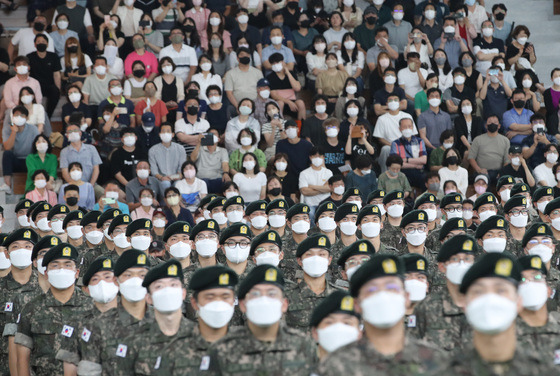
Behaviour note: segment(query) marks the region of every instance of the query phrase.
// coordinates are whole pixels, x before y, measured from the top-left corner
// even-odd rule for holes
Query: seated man
[[[95,205],[93,210],[99,210],[104,212],[110,209],[119,209],[122,214],[129,214],[129,209],[128,205],[122,202],[118,201],[119,195],[120,190],[118,182],[114,180],[109,180],[105,185],[103,194]]]
[[[510,143],[507,138],[499,133],[500,123],[497,115],[492,115],[486,121],[486,126],[487,132],[478,136],[473,140],[468,159],[471,166],[477,174],[483,174],[490,177],[490,183],[495,184],[498,173],[508,162],[508,154]]]
[[[437,88],[431,88],[427,91],[427,95],[429,104],[429,109],[423,112],[418,118],[418,127],[420,136],[425,143],[427,148],[432,149],[432,150],[441,146],[440,139],[442,132],[453,129],[453,125],[450,117],[448,113],[442,110],[440,106],[442,102],[441,100],[442,92]]]
[[[466,77],[466,72],[463,68],[459,67],[453,70],[454,85],[444,91],[442,98],[442,102],[444,102],[446,106],[448,113],[453,114],[458,114],[458,107],[460,103],[463,99],[469,99],[473,104],[476,103],[476,95],[475,91],[471,88],[465,85]]]
[[[126,186],[126,201],[131,212],[141,205],[140,200],[140,194],[142,189],[147,188],[151,189],[155,196],[155,200],[154,204],[157,205],[157,202],[163,203],[163,190],[161,189],[160,182],[154,177],[150,175],[150,163],[146,160],[139,160],[135,167],[135,175],[137,176],[129,181]]]
[[[310,219],[313,220],[313,213],[320,202],[330,196],[329,195],[330,189],[328,183],[328,179],[333,175],[331,171],[325,167],[324,151],[314,146],[309,153],[309,158],[311,162],[311,166],[301,172],[299,179],[299,186],[302,197],[301,201],[307,204],[310,208]]]
[[[412,135],[413,125],[412,119],[404,118],[399,123],[399,129],[403,136],[392,142],[390,153],[392,155],[397,154],[402,158],[403,162],[401,172],[406,175],[411,185],[415,187],[423,187],[425,183],[425,179],[423,171],[427,162],[427,156],[426,147],[423,140],[419,137]]]
[[[512,108],[503,114],[503,132],[510,140],[511,144],[521,144],[524,140],[526,136],[532,134],[532,126],[530,118],[534,114],[532,111],[525,108],[526,103],[524,90],[520,88],[514,90],[511,98]]]
[[[375,115],[380,116],[392,110],[388,107],[389,96],[398,95],[399,105],[398,109],[405,111],[407,108],[407,101],[405,91],[400,86],[396,85],[397,79],[397,73],[395,69],[391,67],[387,67],[383,73],[384,87],[375,91],[373,100]],[[395,110],[394,105],[391,109]]]
[[[281,113],[297,114],[297,119],[301,120],[305,119],[306,110],[304,101],[296,98],[296,93],[301,90],[301,85],[294,74],[289,70],[293,69],[293,64],[291,65],[285,62],[285,58],[279,53],[275,53],[270,56],[269,61],[271,65],[272,72],[267,75],[267,79],[270,83],[271,97],[279,103]]]
[[[270,71],[273,63],[269,61],[270,56],[276,53],[280,53],[283,57],[289,69],[289,70],[293,70],[295,66],[295,58],[291,49],[282,44],[285,38],[282,28],[277,26],[273,26],[270,31],[270,35],[271,45],[270,45],[262,49],[262,64],[266,71]]]
[[[152,175],[159,180],[163,191],[171,186],[173,182],[182,179],[181,172],[181,167],[187,158],[185,149],[180,145],[171,140],[174,138],[173,127],[170,123],[163,123],[160,128],[160,137],[162,142],[151,147],[148,152],[149,158],[149,163],[152,171]]]
[[[527,160],[530,168],[533,169],[537,166],[545,162],[544,152],[546,147],[549,143],[558,144],[558,142],[555,137],[547,133],[547,130],[544,116],[539,113],[530,116],[531,127],[532,133],[525,137],[522,143],[522,157]]]
[[[439,49],[443,49],[447,55],[449,63],[453,69],[459,67],[459,57],[462,52],[468,51],[468,47],[466,42],[456,30],[457,28],[457,22],[454,16],[448,16],[444,18],[443,29],[444,32],[442,36],[434,41],[433,46],[434,50]]]
[[[506,112],[508,104],[512,91],[505,78],[505,73],[501,67],[497,65],[493,65],[487,72],[486,76],[479,94],[480,99],[483,101],[483,114],[485,118],[492,114],[502,114]]]
[[[123,90],[120,79],[111,79],[108,84],[110,96],[99,103],[98,111],[97,115],[100,125],[106,124],[102,113],[104,109],[109,103],[119,108],[116,112],[115,121],[119,124],[134,128],[136,125],[134,109],[134,105],[132,101],[125,98],[122,94]]]
[[[132,127],[126,127],[121,132],[122,146],[112,152],[110,162],[112,174],[119,182],[122,188],[126,187],[131,180],[134,179],[136,167],[140,160],[144,160],[148,158],[143,149],[136,148],[137,135]]]
[[[416,52],[409,52],[406,58],[408,66],[398,71],[398,79],[400,87],[405,91],[407,99],[409,103],[414,103],[414,98],[416,94],[423,89],[428,72],[420,66],[420,55]]]

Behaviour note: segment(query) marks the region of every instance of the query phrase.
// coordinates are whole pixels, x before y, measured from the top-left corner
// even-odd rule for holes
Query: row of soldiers
[[[21,228],[1,237],[0,276],[3,333],[1,366],[3,374],[28,375],[78,374],[83,375],[182,374],[299,375],[377,374],[390,375],[448,374],[450,368],[462,374],[536,374],[554,369],[560,355],[560,328],[557,315],[558,257],[555,218],[560,217],[560,201],[550,199],[541,211],[540,201],[553,190],[540,189],[531,196],[540,213],[528,227],[531,195],[516,194],[500,202],[490,193],[482,195],[469,207],[457,193],[444,196],[440,203],[431,193],[419,197],[406,215],[403,191],[374,191],[363,208],[354,199],[361,193],[353,188],[339,207],[328,201],[319,206],[312,217],[316,225],[311,229],[310,207],[301,203],[291,207],[283,200],[253,202],[245,207],[241,197],[213,197],[200,203],[205,217],[193,227],[182,221],[161,228],[148,219],[133,220],[116,209],[100,212],[69,211],[66,206],[24,200],[15,207]],[[243,212],[238,222],[217,221],[232,209]],[[157,258],[149,253],[154,240],[163,241],[165,252]],[[522,223],[517,217],[525,217],[521,239],[517,230]],[[462,215],[470,209],[475,216]]]

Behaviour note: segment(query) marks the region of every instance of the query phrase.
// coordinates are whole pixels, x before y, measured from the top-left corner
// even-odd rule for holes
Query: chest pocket
[[[53,355],[60,349],[61,336],[63,325],[57,323],[34,320],[31,325],[31,332],[33,336],[34,344],[34,348],[33,350],[35,358]]]
[[[156,352],[147,350],[141,350],[138,354],[134,367],[135,371],[135,374],[142,375],[168,375],[172,374],[170,368],[169,360],[164,357],[160,355]],[[150,349],[153,350],[158,350],[156,349]]]

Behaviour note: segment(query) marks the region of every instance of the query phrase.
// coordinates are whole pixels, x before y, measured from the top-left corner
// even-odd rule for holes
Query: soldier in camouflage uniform
[[[317,234],[322,234],[328,237],[331,244],[336,244],[340,238],[337,235],[337,226],[335,220],[335,215],[337,207],[333,202],[329,201],[325,201],[317,207],[314,217],[315,226],[308,233],[308,235]]]
[[[332,353],[319,365],[317,373],[322,376],[339,375],[345,374],[358,376],[373,375],[384,375],[401,376],[416,374],[424,374],[431,370],[435,369],[442,359],[442,352],[432,345],[406,335],[403,323],[407,301],[407,295],[404,285],[404,264],[396,255],[376,254],[356,271],[351,280],[351,295],[355,297],[364,321],[364,335],[362,339]],[[390,336],[390,342],[403,344],[396,348],[387,341],[378,338]]]
[[[484,253],[499,253],[506,252],[514,256],[516,256],[514,248],[511,252],[507,247],[507,223],[504,217],[495,214],[479,224],[475,233],[475,237],[479,245]]]
[[[344,249],[337,262],[341,270],[341,279],[337,279],[335,282],[335,286],[340,289],[349,290],[349,281],[352,276],[364,262],[368,261],[376,252],[372,243],[367,240],[359,240]],[[373,209],[378,210],[378,209],[375,205]]]
[[[24,227],[36,229],[37,227],[36,223],[32,220],[32,215],[34,210],[39,206],[47,202],[43,200],[42,201],[38,201],[30,204],[27,209],[26,214],[28,221],[29,226],[24,226]]]
[[[237,195],[229,198],[225,201],[223,205],[223,209],[225,213],[228,220],[227,226],[231,225],[235,223],[242,222],[245,215],[245,202],[242,196]],[[219,228],[222,232],[226,226]]]
[[[560,218],[560,201],[560,197],[551,201],[547,204],[544,212],[546,221],[545,222],[550,224],[554,239],[556,244],[556,248],[554,253],[552,259],[551,265],[556,269],[560,268]]]
[[[15,214],[17,218],[18,226],[18,228],[30,228],[30,223],[29,223],[27,214],[30,207],[34,204],[31,200],[24,198],[17,203],[14,209]]]
[[[7,251],[7,250],[2,244],[9,234],[5,233],[0,233],[0,279],[6,277],[11,271],[11,263],[8,256]]]
[[[211,219],[202,221],[191,229],[190,239],[194,241],[194,250],[195,257],[194,264],[198,264],[201,267],[206,267],[220,264],[217,258],[217,253],[219,245],[219,240],[220,226],[216,220]]]
[[[424,256],[412,253],[400,256],[405,268],[405,289],[409,295],[409,303],[406,308],[405,324],[407,328],[416,328],[416,317],[414,313],[415,308],[425,299],[429,289],[428,262]]]
[[[50,290],[45,294],[41,294],[27,304],[22,310],[15,337],[18,355],[18,373],[24,375],[33,372],[36,376],[47,375],[58,375],[63,374],[63,362],[55,360],[55,356],[60,349],[62,337],[70,337],[79,335],[79,329],[72,326],[73,320],[92,309],[93,305],[90,298],[86,297],[74,284],[78,275],[77,263],[78,253],[74,247],[67,243],[62,243],[48,250],[43,259],[43,264],[46,268],[46,274],[51,285]]]
[[[64,204],[57,204],[52,207],[49,211],[47,215],[48,225],[52,230],[53,234],[59,237],[63,242],[67,242],[68,237],[63,227],[63,222],[65,218],[70,211],[68,207]]]
[[[498,215],[498,201],[496,197],[491,193],[484,193],[475,200],[473,207],[473,216],[480,218],[480,223],[494,215]]]
[[[42,202],[41,204],[36,206],[31,213],[31,219],[36,226],[35,230],[39,236],[39,238],[49,235],[54,235],[53,231],[48,224],[48,219],[47,219],[49,211],[52,209],[52,206],[46,202]]]
[[[510,194],[510,198],[516,195],[520,195],[526,198],[527,202],[528,216],[528,221],[529,223],[533,221],[539,217],[538,213],[535,209],[532,204],[531,187],[527,184],[523,182],[517,182],[512,188]]]
[[[387,218],[383,225],[383,228],[381,232],[381,242],[392,248],[400,248],[402,244],[401,241],[402,235],[400,225],[404,209],[404,192],[395,190],[386,194],[383,199],[383,203],[386,211],[387,211]]]
[[[153,240],[158,241],[163,241],[163,237],[167,224],[167,220],[164,213],[163,208],[159,207],[154,210],[152,217],[153,225],[152,236]],[[213,197],[216,195],[210,195],[205,196],[205,200],[208,197]]]
[[[359,208],[357,204],[349,203],[344,203],[337,208],[334,219],[340,232],[340,239],[332,245],[331,254],[334,260],[338,260],[341,254],[343,249],[358,240],[356,235],[357,227],[357,219],[359,211]],[[340,275],[336,264],[330,267],[335,267],[334,272],[335,277],[339,277]]]
[[[85,240],[83,250],[80,254],[79,258],[80,272],[80,278],[77,285],[81,285],[81,279],[93,260],[102,255],[108,255],[109,251],[104,240],[105,237],[102,228],[104,226],[104,222],[99,223],[106,218],[105,222],[111,220],[111,222],[113,217],[108,218],[106,213],[119,213],[121,212],[115,209],[102,213],[99,211],[91,211],[85,214],[80,222]]]
[[[221,196],[217,196],[211,200],[207,207],[208,214],[210,218],[207,219],[214,219],[219,225],[219,230],[223,229],[223,228],[227,227],[227,218],[224,209],[224,205],[226,201],[226,198]]]
[[[428,216],[428,235],[427,239],[429,239],[432,233],[437,233],[441,227],[441,226],[437,217],[438,209],[437,200],[436,196],[430,193],[426,192],[420,196],[416,199],[414,205],[414,209],[420,210],[424,210]],[[427,245],[428,248],[432,249]]]
[[[512,195],[511,191],[515,183],[515,181],[513,177],[509,175],[502,175],[498,180],[496,186],[496,191],[499,198],[500,198],[497,213],[499,215],[504,215],[504,207],[506,203]]]
[[[67,242],[75,247],[78,251],[80,255],[86,250],[86,243],[80,222],[83,219],[84,215],[81,210],[76,210],[68,213],[64,218],[62,226],[64,231],[67,235]]]
[[[526,197],[519,195],[515,195],[508,200],[504,206],[505,217],[509,225],[507,233],[508,239],[506,247],[511,253],[519,257],[521,254],[521,243],[529,218],[527,206],[528,201]]]
[[[210,369],[222,376],[234,375],[239,376],[245,375],[249,376],[269,374],[300,376],[307,376],[314,369],[317,358],[316,345],[311,339],[300,332],[285,325],[282,320],[282,315],[288,310],[288,301],[284,296],[284,289],[285,285],[282,273],[278,268],[270,265],[259,265],[252,270],[245,280],[241,282],[238,291],[238,297],[241,310],[245,313],[248,321],[246,326],[234,328],[230,328],[228,334],[210,347],[209,363]]]
[[[463,200],[461,194],[455,192],[445,195],[441,200],[440,205],[440,209],[442,214],[446,221],[456,218],[462,218],[462,208]],[[429,232],[426,242],[426,247],[436,253],[438,252],[441,245],[440,237],[440,233],[442,226],[438,226],[437,228]]]
[[[397,254],[398,252],[395,248],[391,248],[381,241],[381,232],[383,229],[384,224],[380,206],[372,204],[373,205],[367,205],[361,209],[358,215],[357,220],[358,229],[360,232],[363,240],[369,241],[374,247],[377,253],[386,253]]]
[[[287,211],[289,208],[288,202],[283,199],[275,199],[269,203],[266,207],[266,213],[268,217],[268,221],[270,226],[270,229],[276,231],[281,237],[284,242],[286,238],[291,232],[286,224],[286,219]]]
[[[533,193],[531,202],[538,215],[530,221],[529,225],[539,222],[547,222],[547,217],[545,214],[546,208],[548,203],[554,199],[553,188],[545,186],[537,188]]]
[[[251,242],[253,235],[248,225],[238,222],[227,227],[220,235],[220,244],[226,256],[226,266],[235,271],[241,280],[247,276],[248,272],[255,266],[249,258],[250,248]]]
[[[381,214],[381,221],[385,223],[386,217],[386,211],[383,202],[386,192],[382,190],[378,189],[373,191],[367,196],[367,201],[364,206],[367,205],[374,205],[378,207]]]
[[[310,315],[317,304],[325,297],[337,289],[336,287],[328,281],[326,277],[329,265],[332,261],[332,256],[330,252],[331,245],[326,235],[316,234],[307,238],[299,244],[296,255],[298,263],[303,270],[303,278],[295,284],[286,289],[286,296],[289,303],[288,310],[285,316],[287,325],[303,331],[308,331]]]
[[[280,263],[279,267],[283,272],[286,278],[294,282],[303,277],[300,272],[300,268],[296,260],[296,254],[298,245],[306,238],[310,227],[310,216],[309,218],[310,209],[307,204],[299,203],[292,206],[287,212],[287,225],[292,230],[283,241],[283,258]]]
[[[266,210],[267,202],[264,200],[257,200],[248,204],[245,210],[245,216],[246,222],[250,227],[253,236],[257,236],[266,231],[268,226],[266,214]]]
[[[427,237],[427,214],[422,210],[412,210],[403,217],[400,226],[406,243],[404,247],[399,251],[399,255],[403,255],[409,253],[416,253],[424,256],[427,260],[429,265],[436,263],[437,254],[425,246],[425,242]]]
[[[152,236],[153,224],[151,220],[144,218],[133,220],[127,227],[126,232],[126,236],[132,247],[132,248],[140,250],[148,254],[149,248],[151,243],[153,239]],[[159,263],[159,259],[152,256],[149,257],[153,257],[154,264]]]

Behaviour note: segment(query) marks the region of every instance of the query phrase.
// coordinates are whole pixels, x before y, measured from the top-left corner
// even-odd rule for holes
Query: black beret
[[[108,228],[108,234],[111,235],[114,230],[117,226],[124,225],[128,226],[128,225],[132,223],[132,221],[131,217],[127,214],[120,214],[112,220],[111,223]]]
[[[349,197],[354,196],[361,196],[361,193],[359,188],[355,187],[349,187],[344,193],[342,197],[342,202],[344,203]]]
[[[254,255],[255,251],[259,245],[266,243],[270,243],[275,244],[282,250],[282,239],[276,231],[272,230],[268,230],[260,234],[254,238],[251,244],[250,255]]]
[[[29,218],[32,214],[35,208],[47,202],[45,201],[38,201],[33,203],[28,207],[27,214],[27,215]]]
[[[344,203],[338,207],[335,213],[335,218],[334,218],[336,222],[340,221],[346,217],[348,215],[358,215],[359,211],[358,205],[351,203]]]
[[[307,237],[297,246],[296,257],[300,257],[311,248],[321,248],[326,250],[330,252],[331,244],[327,236],[322,234],[314,234]]]
[[[353,297],[345,291],[337,290],[326,297],[316,306],[312,313],[309,323],[310,327],[317,327],[323,319],[333,313],[339,313],[348,314],[360,318],[360,315],[355,310],[355,302]]]
[[[211,267],[199,268],[192,276],[188,286],[189,290],[197,291],[201,291],[214,288],[234,288],[237,284],[239,279],[237,273],[228,267],[221,265],[209,266]]]
[[[84,214],[79,210],[73,210],[75,211],[70,211],[66,216],[63,221],[63,229],[67,228],[69,222],[72,221],[77,220],[81,222],[84,217]]]
[[[79,255],[77,249],[72,245],[68,243],[61,243],[56,246],[52,247],[45,255],[43,259],[42,266],[46,267],[51,262],[55,260],[62,259],[67,259],[72,261],[77,262],[78,257]]]
[[[7,248],[15,241],[23,240],[31,242],[34,246],[39,240],[39,235],[32,229],[22,228],[11,232],[8,236],[4,241],[2,245]]]
[[[0,213],[2,213],[3,215],[4,209],[1,205],[0,208]]]
[[[46,202],[42,202],[42,203],[36,206],[31,213],[31,218],[34,223],[39,213],[45,212],[49,212],[51,210],[52,206]]]
[[[532,197],[533,202],[537,202],[538,201],[542,198],[546,196],[554,196],[553,188],[547,186],[543,186],[536,189],[533,194]]]
[[[477,228],[475,234],[475,238],[480,239],[490,230],[497,229],[506,231],[507,227],[507,222],[503,216],[498,215],[494,215],[482,222],[480,224]]]
[[[473,206],[473,210],[478,210],[479,207],[486,204],[494,204],[495,206],[499,205],[497,203],[497,198],[491,193],[487,192],[479,196],[475,201]]]
[[[282,209],[287,211],[289,208],[289,206],[286,200],[282,199],[276,199],[267,204],[266,213],[267,215],[271,210],[278,209]]]
[[[376,278],[390,276],[395,276],[404,279],[405,268],[403,262],[398,256],[390,254],[376,254],[366,262],[364,262],[353,275],[350,281],[350,291],[353,297],[357,296],[361,287],[367,282]]]
[[[367,203],[369,203],[373,200],[379,198],[384,199],[385,195],[385,191],[380,189],[379,189],[372,191],[367,197]]]
[[[4,246],[3,244],[5,240],[8,236],[10,234],[6,233],[0,233],[0,246]]]
[[[524,196],[518,194],[510,197],[510,199],[505,203],[504,208],[504,213],[508,213],[515,207],[523,206],[525,209],[527,205],[527,198]]]
[[[163,242],[167,242],[168,239],[172,236],[177,234],[181,234],[190,235],[190,232],[191,228],[189,223],[184,221],[177,221],[168,226],[165,230],[162,238]]]
[[[227,239],[234,236],[243,236],[249,239],[252,239],[252,233],[248,225],[241,223],[235,223],[230,225],[223,230],[220,235],[220,244],[224,244]]]
[[[521,271],[530,270],[535,270],[540,272],[547,276],[548,273],[546,267],[546,265],[538,255],[526,255],[519,258],[518,260],[521,270]]]
[[[211,200],[206,209],[210,211],[211,211],[215,208],[219,207],[224,206],[225,202],[226,202],[226,198],[221,196],[216,196]]]
[[[385,204],[385,205],[394,200],[404,200],[404,192],[400,190],[393,190],[392,192],[386,193],[383,199],[383,204]]]
[[[522,239],[522,246],[524,249],[531,238],[538,236],[544,236],[554,238],[554,235],[551,228],[548,224],[541,222],[536,222],[529,227],[526,231]]]
[[[560,197],[559,197],[550,201],[546,206],[544,214],[546,215],[550,215],[551,212],[556,209],[560,208]]]
[[[217,195],[212,193],[211,194],[207,194],[205,197],[200,200],[198,207],[201,208],[202,208],[210,203]]]
[[[240,196],[234,196],[228,199],[227,199],[223,205],[224,207],[224,212],[229,206],[234,205],[239,205],[244,206],[245,204],[244,199]]]
[[[515,181],[513,177],[509,175],[502,175],[498,180],[496,186],[496,191],[498,191],[505,185],[511,185],[515,184]]]
[[[67,215],[70,211],[68,207],[64,204],[57,204],[50,209],[48,215],[47,214],[47,219],[50,221],[54,216],[59,214],[63,214]]]
[[[320,205],[317,208],[315,212],[314,219],[315,223],[317,223],[320,216],[322,214],[325,212],[330,212],[328,211],[336,212],[337,208],[337,207],[333,202],[329,201],[325,201]]]
[[[466,232],[468,228],[464,219],[460,218],[452,218],[445,221],[445,222],[440,229],[439,234],[439,238],[437,238],[441,241],[444,240],[447,235],[452,231],[457,230],[461,230]]]
[[[275,266],[267,265],[260,265],[253,268],[241,282],[238,288],[238,299],[244,299],[247,293],[257,284],[271,284],[275,285],[281,289],[284,290],[285,283],[282,271]]]
[[[462,204],[463,200],[463,199],[460,193],[454,192],[455,193],[450,193],[446,195],[441,199],[440,206],[441,208],[445,208],[447,205],[452,204]]]
[[[103,212],[99,211],[90,211],[84,215],[81,221],[80,220],[80,225],[84,227],[92,223],[95,223],[97,228],[102,228],[98,226],[97,225],[99,219]]]
[[[362,208],[358,214],[357,221],[356,223],[359,225],[364,217],[368,215],[375,215],[381,218],[381,213],[378,206],[376,205],[367,205]]]
[[[428,276],[428,263],[427,259],[423,256],[419,254],[413,253],[408,253],[410,254],[405,254],[400,257],[404,265],[405,273],[421,273]]]
[[[97,223],[97,228],[102,228],[104,223],[109,220],[113,219],[122,213],[119,209],[113,208],[112,208],[103,212],[99,217]]]
[[[48,248],[49,249],[62,243],[61,239],[56,236],[52,235],[47,235],[42,238],[34,245],[31,258],[32,260],[36,259],[39,251],[43,249]]]
[[[114,264],[111,258],[107,256],[100,256],[93,261],[90,265],[86,271],[83,276],[83,285],[88,286],[91,279],[97,272],[102,271],[113,271]]]
[[[292,217],[296,215],[303,214],[308,214],[309,216],[310,210],[310,209],[308,205],[303,203],[297,203],[288,209],[287,214],[286,216],[289,221]]]
[[[121,275],[125,271],[130,268],[135,267],[143,267],[149,269],[151,265],[149,260],[145,252],[135,249],[129,249],[124,252],[117,260],[114,266],[114,272],[117,277]]]
[[[412,210],[403,217],[402,217],[400,225],[401,228],[405,228],[408,224],[418,222],[424,223],[428,224],[428,218],[427,213],[423,210]]]
[[[126,236],[130,236],[135,232],[139,230],[146,230],[151,231],[153,227],[152,221],[149,219],[144,218],[140,219],[137,219],[131,222],[127,227],[126,232]]]
[[[446,262],[453,256],[460,253],[466,253],[473,254],[476,256],[479,252],[479,248],[475,239],[468,235],[464,234],[460,234],[451,238],[443,243],[440,249],[436,259],[439,262]]]
[[[529,192],[530,192],[530,186],[525,183],[516,183],[512,188],[510,194],[511,196],[522,193]]]
[[[17,214],[18,211],[25,209],[29,209],[30,207],[33,203],[34,202],[28,199],[23,199],[16,204],[14,211]]]
[[[264,200],[256,200],[248,204],[245,210],[245,213],[247,216],[257,211],[266,211],[267,202]]]
[[[191,231],[190,237],[193,241],[197,235],[202,231],[213,231],[218,234],[220,233],[219,225],[216,221],[212,219],[207,219],[209,220],[204,220],[194,226]]]
[[[460,286],[460,292],[464,294],[466,293],[471,284],[480,278],[493,277],[503,278],[517,285],[521,279],[521,269],[519,264],[513,256],[507,253],[488,253],[485,254],[469,268],[465,275]]]
[[[347,260],[351,257],[355,255],[368,255],[373,256],[376,252],[375,248],[371,242],[366,240],[358,240],[343,249],[337,263],[339,266],[344,267]]]
[[[436,196],[431,193],[425,193],[421,195],[415,200],[414,207],[414,209],[418,209],[419,206],[427,203],[430,204],[437,204],[437,200]]]
[[[142,286],[148,288],[151,283],[160,279],[167,278],[176,278],[183,282],[184,278],[181,263],[175,259],[171,259],[163,263],[159,264],[148,270],[148,271],[142,283]]]

